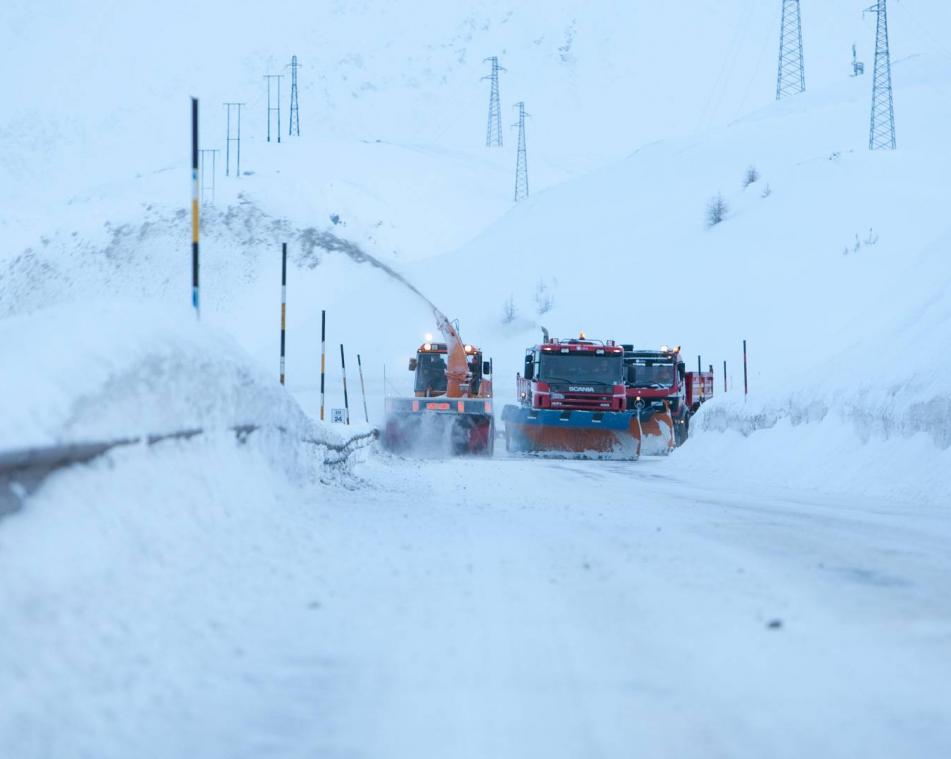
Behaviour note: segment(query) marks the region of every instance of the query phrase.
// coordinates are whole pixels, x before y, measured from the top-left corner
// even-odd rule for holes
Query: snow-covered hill
[[[86,10],[70,3],[39,9],[13,3],[4,7],[5,59],[26,73],[3,131],[4,245],[0,262],[0,312],[12,315],[63,302],[146,296],[184,308],[188,295],[186,94],[202,96],[202,146],[223,148],[223,100],[244,100],[242,178],[218,176],[215,202],[205,207],[203,264],[206,317],[233,335],[264,366],[275,365],[279,241],[290,239],[289,388],[313,410],[320,310],[329,310],[332,343],[343,342],[367,361],[371,408],[378,414],[384,364],[393,389],[406,385],[401,366],[420,334],[432,329],[426,307],[373,268],[313,247],[314,235],[328,233],[402,269],[494,356],[502,395],[542,322],[557,334],[577,331],[651,344],[676,343],[719,369],[727,360],[733,393],[706,409],[706,428],[750,430],[806,420],[852,430],[840,446],[858,451],[872,438],[900,447],[920,433],[932,468],[948,457],[948,358],[935,348],[948,333],[948,233],[941,188],[949,168],[943,146],[951,68],[945,49],[931,32],[951,16],[943,4],[897,5],[891,15],[900,151],[872,154],[865,149],[870,77],[849,78],[849,45],[871,66],[872,21],[844,2],[803,6],[808,92],[777,104],[771,98],[777,9],[749,2],[672,6],[604,2],[595,14],[581,2],[547,3],[544,11],[493,1],[458,9],[439,2],[407,9],[386,3],[278,7],[266,18],[240,2],[227,15],[200,8],[184,28],[174,10],[115,3],[97,17],[109,50],[61,30],[90,21]],[[510,202],[513,139],[502,150],[482,147],[487,97],[484,56],[501,55],[504,116],[517,97],[528,102],[531,198],[515,208]],[[263,73],[280,71],[291,52],[301,57],[302,137],[266,144]],[[737,395],[741,339],[750,341],[752,396],[745,404]],[[730,207],[724,224],[707,229],[704,207],[718,193]],[[924,495],[937,484],[906,467],[900,480]],[[44,88],[34,78],[51,55],[72,63],[44,73]],[[554,307],[540,316],[535,296],[541,285]],[[503,304],[511,298],[519,317],[502,325]],[[842,487],[861,487],[866,475],[860,466]],[[760,179],[744,187],[751,166]]]

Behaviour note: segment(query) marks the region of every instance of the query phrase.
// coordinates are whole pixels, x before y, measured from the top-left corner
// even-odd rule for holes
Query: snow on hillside
[[[246,99],[241,180],[219,176],[215,204],[205,207],[203,267],[206,318],[232,334],[263,366],[275,366],[278,244],[290,237],[289,383],[307,409],[315,410],[320,310],[330,311],[332,349],[340,341],[367,361],[371,414],[378,419],[385,364],[391,392],[406,389],[405,358],[432,324],[426,307],[376,270],[312,247],[314,234],[330,234],[403,269],[496,359],[498,392],[508,397],[524,346],[537,338],[542,323],[558,335],[577,331],[647,344],[681,343],[691,362],[697,353],[718,369],[727,359],[733,391],[740,386],[740,341],[750,341],[753,396],[748,403],[717,401],[705,413],[706,429],[752,428],[819,418],[854,428],[853,446],[873,437],[901,441],[920,432],[947,451],[947,358],[932,349],[948,331],[942,178],[948,171],[941,134],[951,73],[948,57],[927,29],[949,13],[939,4],[892,10],[900,152],[869,154],[865,142],[870,78],[849,78],[845,54],[852,39],[870,66],[870,21],[845,3],[804,9],[808,92],[777,104],[769,98],[775,12],[756,2],[687,10],[619,3],[594,16],[573,2],[555,3],[543,14],[486,1],[463,14],[440,3],[427,7],[423,26],[390,4],[338,5],[306,13],[297,25],[291,6],[250,28],[242,4],[224,21],[198,15],[182,40],[201,39],[193,60],[167,61],[137,90],[120,61],[133,50],[120,45],[113,58],[89,53],[82,40],[41,33],[49,16],[7,7],[8,55],[22,63],[58,44],[83,72],[64,100],[41,93],[29,106],[45,130],[37,136],[12,121],[5,126],[5,269],[0,270],[0,312],[13,315],[63,301],[138,296],[179,303],[188,295],[184,90],[203,96],[203,143],[218,146],[223,99]],[[533,197],[511,208],[511,145],[500,151],[481,148],[486,94],[482,56],[503,57],[503,105],[524,96],[534,117],[528,124]],[[261,72],[280,66],[275,52],[263,53],[262,33],[300,53],[303,138],[265,144]],[[113,39],[136,39],[136,25],[147,24],[163,40],[180,31],[175,16],[117,4],[99,19]],[[118,112],[101,85],[107,73],[138,95]],[[707,230],[704,206],[719,192],[730,207],[725,223]],[[209,45],[207,28],[220,28],[242,54]],[[519,312],[513,324],[501,325],[502,306],[510,297]],[[78,8],[49,9],[59,30]],[[160,46],[148,41],[134,55],[158,61]],[[535,300],[541,285],[554,307],[541,317]],[[73,127],[56,126],[66,104],[73,108]],[[649,29],[677,29],[677,46]],[[756,167],[760,180],[743,188],[747,168]],[[332,404],[340,404],[339,378],[332,378]],[[154,148],[143,153],[140,132],[148,132]],[[99,124],[100,112],[123,114]],[[599,139],[582,138],[594,125]]]

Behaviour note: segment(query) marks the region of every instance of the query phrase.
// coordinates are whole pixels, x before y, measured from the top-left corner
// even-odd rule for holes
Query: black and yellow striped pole
[[[346,420],[346,425],[350,424],[348,396],[346,374],[344,348],[343,344],[340,344],[341,365],[342,369],[343,389]]]
[[[362,363],[360,354],[357,354],[358,370],[360,382],[366,423],[369,423],[368,412],[366,398],[364,378],[362,370]]]
[[[192,109],[192,277],[193,281],[192,296],[192,301],[196,316],[200,318],[199,265],[199,174],[198,170],[199,158],[198,113],[198,99],[193,97],[191,101]]]
[[[326,362],[326,311],[322,309],[321,328],[321,361],[320,394],[320,420],[324,422],[325,416],[325,384]]]
[[[282,280],[281,303],[281,321],[280,344],[280,384],[285,385],[285,356],[286,314],[286,289],[287,267],[287,244],[285,241],[282,245]]]

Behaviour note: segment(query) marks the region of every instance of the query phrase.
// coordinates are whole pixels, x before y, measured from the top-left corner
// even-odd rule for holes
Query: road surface
[[[350,476],[325,483],[304,477],[289,486],[267,465],[222,441],[119,453],[109,461],[59,475],[0,527],[0,598],[11,643],[0,657],[0,754],[8,756],[95,756],[555,758],[602,757],[934,757],[951,755],[951,533],[947,514],[906,504],[828,498],[784,491],[746,492],[729,483],[697,483],[671,458],[628,463],[510,459],[415,461],[374,454]],[[194,466],[196,448],[223,471],[242,469],[242,477],[214,484]],[[157,468],[179,475],[144,492],[138,484]],[[52,548],[43,538],[66,518],[73,526]],[[207,501],[188,501],[195,488],[204,489]]]

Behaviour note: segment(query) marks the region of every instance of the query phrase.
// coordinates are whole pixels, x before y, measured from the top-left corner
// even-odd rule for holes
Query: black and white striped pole
[[[321,342],[320,397],[320,420],[324,422],[325,416],[325,384],[326,362],[326,311],[322,309],[321,328]]]
[[[196,314],[196,318],[200,318],[199,264],[199,157],[198,116],[199,110],[198,99],[193,97],[191,101],[192,119],[192,277],[193,281],[192,292],[192,303]]]
[[[346,420],[346,425],[350,424],[348,396],[346,374],[344,348],[343,344],[340,344],[341,365],[342,371],[343,389]]]
[[[287,267],[287,244],[285,241],[282,245],[282,281],[281,304],[281,321],[280,344],[280,384],[285,385],[285,358],[286,336],[286,289]]]
[[[358,369],[360,381],[362,397],[366,423],[369,423],[364,380],[362,369],[362,363],[360,354],[357,354]]]

